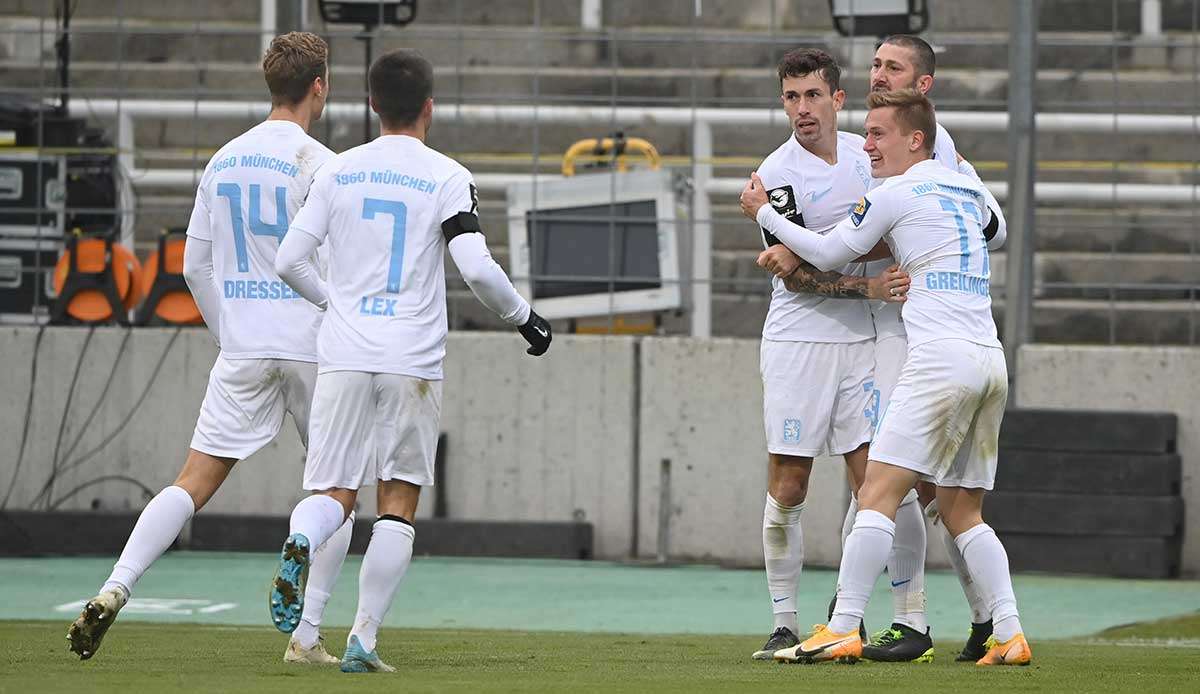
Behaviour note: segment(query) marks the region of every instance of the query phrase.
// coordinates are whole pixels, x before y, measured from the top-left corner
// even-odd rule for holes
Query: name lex
[[[359,311],[360,315],[377,316],[395,316],[395,310],[398,300],[379,297],[371,297],[365,296],[360,298]]]

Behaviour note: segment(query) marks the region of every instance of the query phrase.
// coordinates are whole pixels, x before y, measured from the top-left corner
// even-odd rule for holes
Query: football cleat
[[[776,651],[773,656],[775,660],[781,662],[804,663],[810,664],[819,662],[834,661],[845,663],[855,663],[861,658],[863,649],[862,640],[857,630],[841,634],[836,634],[830,631],[826,625],[815,625],[813,633],[807,640],[793,647]]]
[[[102,592],[87,602],[80,615],[70,626],[68,632],[69,649],[78,655],[81,660],[90,659],[98,650],[104,636],[115,620],[118,613],[128,601],[128,595],[119,588]]]
[[[775,652],[781,650],[797,645],[799,641],[798,637],[787,627],[779,627],[771,634],[763,647],[752,654],[752,659],[759,660],[771,660]]]
[[[311,648],[304,648],[293,636],[290,640],[284,654],[284,661],[288,663],[323,664],[340,664],[340,659],[328,653],[324,645],[324,637],[318,637],[317,643]]]
[[[893,623],[891,626],[873,635],[870,643],[863,646],[862,657],[866,660],[881,662],[904,662],[929,663],[933,661],[934,653],[933,643],[929,635],[929,630],[923,633],[899,623]]]
[[[1013,665],[1028,666],[1031,662],[1031,650],[1023,634],[1019,633],[1007,641],[1000,643],[993,636],[987,641],[988,652],[975,663],[980,666],[1005,665]]]
[[[834,611],[837,599],[836,591],[829,603],[827,613],[827,621],[832,621]],[[859,632],[860,640],[865,644],[868,640],[864,621],[860,619]]]
[[[992,635],[993,627],[992,619],[982,623],[972,623],[968,638],[962,650],[955,658],[956,662],[975,662],[984,656],[988,649],[986,644]]]
[[[340,662],[341,672],[349,673],[386,672],[395,672],[395,668],[388,665],[379,658],[375,651],[367,652],[362,646],[357,636],[350,635],[345,652]]]
[[[303,534],[295,533],[288,537],[281,550],[280,563],[271,584],[268,597],[268,606],[273,624],[281,632],[291,634],[299,624],[303,609],[303,597],[306,585],[310,560],[310,549],[308,540]]]

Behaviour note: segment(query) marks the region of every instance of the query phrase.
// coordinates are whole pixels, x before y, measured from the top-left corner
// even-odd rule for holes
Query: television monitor
[[[557,179],[539,179],[512,185],[508,189],[509,240],[513,281],[540,314],[549,319],[573,318],[675,309],[681,307],[674,180],[668,171],[644,171],[587,174]]]

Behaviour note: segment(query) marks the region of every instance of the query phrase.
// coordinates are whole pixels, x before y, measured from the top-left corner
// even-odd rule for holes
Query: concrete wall
[[[521,338],[509,334],[453,332],[448,345],[442,428],[448,435],[445,471],[449,517],[462,520],[586,520],[594,524],[597,557],[652,557],[657,554],[662,460],[670,460],[669,556],[759,566],[766,463],[757,340],[559,336],[546,359],[527,358]],[[38,329],[5,327],[0,333],[0,499],[10,508],[140,510],[149,496],[171,482],[181,466],[216,351],[204,330],[99,328],[62,328]],[[1172,411],[1180,417],[1179,448],[1185,466],[1183,488],[1187,509],[1184,568],[1200,574],[1200,418],[1194,404],[1200,396],[1200,350],[1184,348],[1030,346],[1020,352],[1016,400],[1022,406]],[[303,494],[299,488],[303,456],[294,427],[287,423],[279,439],[239,466],[208,508],[211,512],[286,515]],[[842,462],[823,458],[816,463],[804,519],[807,562],[835,566],[840,554],[839,531],[847,496]],[[944,566],[943,545],[935,535],[930,541],[930,565]],[[20,456],[27,402],[31,404],[27,440]],[[366,517],[375,511],[369,492],[359,510]],[[36,346],[37,364],[33,399],[28,400]],[[428,494],[417,516],[428,517],[433,505]],[[47,490],[56,457],[60,472]]]
[[[762,565],[762,516],[766,490],[766,454],[758,341],[730,339],[695,340],[686,338],[645,339],[642,344],[640,455],[639,555],[652,557],[657,553],[662,460],[670,460],[670,503],[668,546],[671,557],[710,560],[752,565]],[[835,566],[840,556],[840,531],[848,499],[843,461],[824,457],[815,462],[803,519],[806,563]]]
[[[1177,446],[1182,460],[1182,492],[1185,502],[1185,525],[1183,555],[1183,571],[1193,575],[1200,573],[1200,412],[1197,408],[1200,396],[1200,349],[1183,347],[1075,346],[1034,345],[1021,348],[1018,358],[1016,402],[1021,407],[1055,407],[1085,409],[1168,412],[1176,414],[1179,422]]]
[[[453,518],[504,520],[590,520],[595,526],[595,550],[602,557],[627,557],[632,541],[633,340],[629,339],[558,337],[550,359],[527,358],[520,337],[483,333],[455,333],[448,342],[442,428],[447,434],[447,504]],[[216,350],[205,330],[98,328],[54,328],[45,330],[39,340],[36,328],[0,328],[0,353],[8,367],[0,372],[0,498],[8,497],[7,508],[139,510],[151,495],[172,482],[182,465]],[[304,454],[294,427],[288,419],[275,442],[240,464],[206,509],[211,512],[286,515],[304,494],[299,488]],[[27,403],[31,403],[27,444],[17,468]],[[366,493],[359,506],[361,515],[374,514],[373,494]],[[432,494],[426,495],[417,517],[427,517],[432,509]],[[57,451],[60,473],[44,495]],[[32,402],[28,399],[36,344],[37,372]],[[81,367],[71,396],[77,362]]]

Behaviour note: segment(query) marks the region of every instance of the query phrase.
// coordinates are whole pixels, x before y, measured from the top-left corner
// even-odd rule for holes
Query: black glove
[[[528,355],[539,356],[545,353],[549,348],[552,340],[551,329],[549,322],[531,310],[528,322],[518,327],[518,331],[531,346],[526,350]]]

